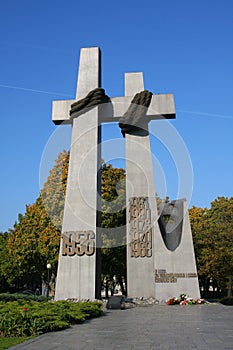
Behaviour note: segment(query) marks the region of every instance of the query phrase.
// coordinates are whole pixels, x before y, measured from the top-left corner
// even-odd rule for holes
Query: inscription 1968
[[[81,256],[85,255],[90,256],[94,254],[95,252],[95,235],[93,231],[71,231],[67,232],[62,233],[62,255],[64,256],[69,255],[67,256],[72,256],[76,255]]]
[[[130,253],[131,257],[152,257],[152,239],[151,216],[151,211],[149,207],[149,202],[148,197],[131,197],[129,205],[129,213],[130,235]]]

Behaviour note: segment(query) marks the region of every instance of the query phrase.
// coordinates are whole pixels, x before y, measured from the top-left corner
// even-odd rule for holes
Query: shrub
[[[19,293],[9,294],[11,293],[1,293],[0,296],[0,301],[7,301],[5,302],[12,301],[22,300],[27,301],[34,300],[40,302],[49,300],[46,297],[42,296],[35,295],[31,295]]]
[[[67,328],[71,325],[82,322],[92,317],[96,317],[102,315],[102,304],[98,302],[80,302],[74,303],[66,301],[49,302],[26,300],[19,299],[18,301],[6,302],[0,301],[0,335],[5,337],[24,336],[29,336],[36,335],[51,331],[58,331]]]
[[[43,329],[44,321],[43,319],[40,320],[34,319],[25,313],[21,313],[21,316],[20,314],[14,315],[15,316],[5,314],[1,315],[0,316],[0,332],[1,336],[6,337],[15,337],[32,336],[41,334]]]
[[[227,297],[220,300],[220,302],[221,304],[226,305],[233,305],[233,297]]]

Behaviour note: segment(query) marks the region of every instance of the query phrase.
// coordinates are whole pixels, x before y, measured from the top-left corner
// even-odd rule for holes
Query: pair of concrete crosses
[[[74,117],[70,118],[69,112],[73,103],[83,98],[92,90],[101,86],[101,55],[99,47],[81,49],[76,94],[76,100],[53,101],[52,119],[55,124],[72,124],[72,135],[68,176],[64,212],[55,297],[57,300],[61,299],[74,298],[79,300],[100,298],[101,288],[101,274],[100,257],[101,241],[100,237],[101,187],[100,171],[101,167],[101,122],[118,122],[128,108],[134,95],[144,89],[142,73],[125,73],[125,96],[111,98],[110,102],[99,105],[86,111],[77,113]],[[157,219],[157,212],[152,161],[149,134],[141,136],[132,134],[126,134],[125,142],[126,154],[126,203],[128,207],[126,231],[127,237],[127,283],[129,296],[155,297],[155,271],[159,271],[155,261],[156,236],[160,235]],[[133,258],[132,253],[132,243],[136,240],[132,235],[132,221],[130,210],[138,202],[147,210],[147,231],[143,237],[149,241],[141,244],[146,245],[141,257]],[[150,120],[175,118],[174,98],[172,94],[153,94],[146,116],[145,128],[147,128]]]

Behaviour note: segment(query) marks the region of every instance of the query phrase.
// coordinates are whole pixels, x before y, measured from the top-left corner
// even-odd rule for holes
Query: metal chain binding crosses
[[[145,90],[141,92],[136,94],[131,102],[131,103],[128,109],[125,113],[120,119],[119,126],[121,128],[122,136],[123,134],[124,138],[126,133],[131,133],[137,131],[143,130],[144,128],[143,127],[147,122],[145,118],[147,111],[151,101],[152,95],[152,93],[147,90]]]
[[[136,94],[133,99],[128,109],[125,113],[120,119],[119,126],[124,137],[126,133],[130,133],[142,130],[144,129],[145,122],[147,123],[145,117],[152,98],[152,93],[147,90],[141,92]],[[101,88],[96,88],[88,93],[86,97],[82,99],[77,101],[71,105],[70,116],[74,118],[78,112],[92,108],[99,104],[106,103],[110,102],[110,98],[105,94],[105,90]]]
[[[70,115],[71,117],[75,117],[74,114],[84,110],[84,109],[88,109],[97,106],[98,104],[107,103],[111,100],[110,99],[105,93],[105,90],[101,88],[97,88],[95,89],[90,91],[85,98],[82,99],[77,101],[71,105]]]

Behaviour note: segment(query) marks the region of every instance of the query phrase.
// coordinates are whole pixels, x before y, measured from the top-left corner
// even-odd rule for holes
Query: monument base
[[[128,296],[131,298],[137,298],[140,300],[146,300],[151,298],[159,302],[163,302],[173,297],[177,297],[183,293],[194,299],[200,298],[200,293],[191,230],[187,204],[187,200],[177,200],[165,205],[164,209],[161,214],[160,219],[154,223],[152,233],[152,244],[153,250],[150,258],[138,256],[135,260],[135,256],[128,254],[128,263],[130,267],[129,271],[131,275],[129,279],[131,283],[128,289]],[[153,262],[153,268],[149,265],[147,270],[141,267],[146,267],[145,263],[146,259]],[[164,225],[160,224],[164,217],[167,221]],[[150,286],[153,282],[153,292],[146,286]],[[135,279],[132,281],[132,274]],[[150,280],[148,285],[148,277]]]
[[[188,211],[187,201],[183,200],[178,200],[179,204],[183,212],[183,219],[180,223],[180,236],[171,242],[166,241],[161,234],[155,236],[156,245],[155,256],[155,269],[154,273],[155,283],[155,298],[160,301],[162,300],[166,300],[172,297],[178,297],[179,295],[184,293],[189,296],[195,299],[200,298],[200,294],[193,243]],[[170,245],[170,249],[167,248],[166,244]],[[156,234],[159,231],[155,231]]]

